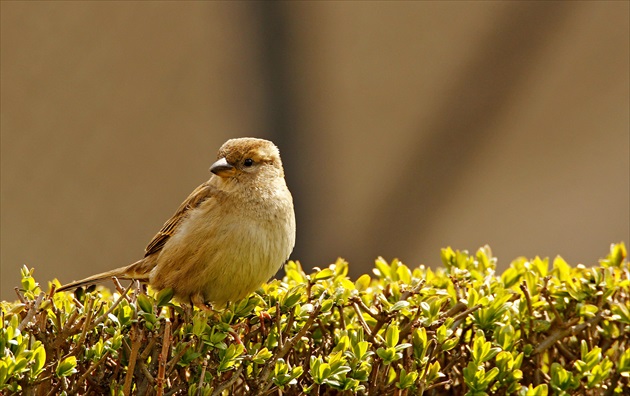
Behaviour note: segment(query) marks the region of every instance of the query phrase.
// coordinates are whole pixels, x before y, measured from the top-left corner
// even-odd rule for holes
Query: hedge
[[[569,265],[561,258],[516,258],[502,274],[496,273],[497,260],[486,245],[473,254],[448,248],[441,250],[442,268],[434,269],[423,266],[412,269],[397,260],[376,259],[372,277],[366,274],[353,281],[347,277],[348,264],[341,259],[326,268],[306,273],[298,262],[287,262],[284,279],[270,281],[249,297],[217,312],[202,311],[171,301],[171,290],[156,293],[135,282],[124,288],[114,279],[115,291],[93,287],[73,293],[54,293],[57,281],[48,284],[46,293],[33,277],[33,269],[24,268],[16,302],[1,302],[0,355],[0,392],[5,395],[303,395],[611,395],[630,394],[630,283],[626,247],[622,243],[612,245],[607,256],[593,266]]]

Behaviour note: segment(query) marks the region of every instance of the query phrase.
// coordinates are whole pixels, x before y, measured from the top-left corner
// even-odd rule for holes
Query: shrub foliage
[[[170,290],[154,293],[134,282],[124,289],[118,282],[114,293],[102,288],[55,294],[56,280],[44,293],[33,277],[33,269],[23,268],[17,302],[2,302],[0,337],[0,393],[7,395],[103,394],[212,395],[408,395],[474,395],[497,394],[534,395],[623,395],[630,386],[630,279],[625,245],[612,245],[608,256],[592,267],[571,266],[562,259],[518,258],[500,275],[495,272],[496,260],[487,246],[472,254],[447,248],[442,251],[443,269],[410,268],[399,261],[376,260],[373,276],[364,275],[353,282],[347,276],[348,264],[342,260],[307,275],[297,262],[288,262],[284,279],[271,281],[249,297],[217,312],[203,312],[171,301]]]

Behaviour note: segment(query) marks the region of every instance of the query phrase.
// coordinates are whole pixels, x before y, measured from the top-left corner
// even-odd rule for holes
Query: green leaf
[[[288,279],[296,282],[297,283],[302,284],[306,283],[306,277],[304,272],[299,262],[290,261],[285,264],[285,272]]]
[[[480,330],[478,330],[475,337],[472,354],[473,360],[476,364],[480,364],[492,359],[502,350],[495,347],[493,349],[491,342],[485,340],[484,333]]]
[[[379,278],[384,279],[391,279],[392,275],[391,272],[390,267],[383,257],[379,257],[375,262],[375,269],[373,269],[374,274],[378,276]]]
[[[353,352],[356,359],[360,361],[363,361],[375,352],[369,351],[370,343],[366,341],[361,341],[353,344],[352,345]]]
[[[387,311],[390,312],[395,312],[401,310],[401,309],[409,307],[410,303],[408,301],[402,300],[397,302]]]
[[[399,340],[399,334],[400,332],[399,327],[393,324],[390,324],[387,328],[385,336],[385,342],[388,347],[393,347],[397,345]]]
[[[565,392],[571,389],[576,389],[579,383],[578,379],[574,377],[572,373],[566,370],[559,364],[554,362],[551,366],[551,379],[550,384],[551,388],[557,392]]]
[[[499,369],[496,367],[494,367],[484,375],[482,380],[478,383],[485,389],[487,389],[492,382],[496,378],[499,373]]]
[[[504,350],[511,350],[514,345],[518,340],[517,334],[514,327],[510,324],[503,326],[499,327],[498,331],[496,331],[494,335],[496,343]]]
[[[625,350],[623,354],[621,354],[618,366],[618,370],[621,376],[628,378],[630,377],[630,348],[629,348]]]
[[[404,368],[401,368],[398,382],[396,382],[396,386],[400,389],[406,389],[411,388],[414,384],[418,377],[418,372],[414,371],[410,371],[408,374]]]
[[[582,304],[579,310],[579,315],[583,317],[590,318],[595,317],[596,313],[597,314],[598,310],[597,306],[596,306],[592,304]]]
[[[396,377],[396,372],[393,367],[389,367],[386,369],[387,377],[386,383],[389,384],[390,384],[395,381]]]
[[[547,384],[541,384],[537,386],[536,385],[535,389],[531,383],[527,388],[523,388],[520,393],[521,396],[547,396],[548,394],[548,389]]]
[[[252,362],[259,364],[263,364],[273,356],[273,354],[265,347],[261,349],[252,357]]]
[[[161,307],[166,305],[170,302],[174,295],[174,290],[171,288],[167,288],[162,290],[157,294],[156,301],[158,307]]]
[[[193,334],[198,337],[201,337],[204,332],[205,332],[207,325],[205,318],[200,314],[198,314],[194,316],[192,320],[193,324],[191,330],[192,334]]]
[[[1,360],[0,361],[0,389],[2,389],[2,386],[6,384],[7,379],[8,375],[8,364],[3,359]]]
[[[149,297],[143,294],[138,294],[137,296],[137,300],[138,304],[142,310],[143,311],[147,313],[152,314],[153,312],[153,306],[151,301]]]
[[[335,274],[334,270],[330,268],[327,268],[317,272],[313,278],[314,281],[319,281],[328,279],[333,277]]]
[[[534,272],[535,273],[541,277],[543,277],[547,276],[548,271],[549,261],[547,258],[543,259],[539,258],[541,257],[536,256],[531,262],[530,260],[530,267]]]
[[[14,372],[19,373],[28,365],[28,361],[25,357],[19,356],[21,357],[17,357],[14,364],[13,369]]]
[[[458,345],[459,341],[459,339],[457,338],[452,338],[446,341],[441,344],[441,350],[444,351],[448,351],[454,348]]]
[[[322,302],[320,312],[323,313],[329,312],[334,306],[334,301],[330,299],[327,299]]]
[[[57,367],[55,371],[57,377],[66,377],[71,375],[77,372],[76,368],[77,364],[77,360],[75,356],[70,356],[58,363]]]
[[[421,327],[413,331],[412,339],[414,350],[414,357],[419,360],[422,360],[425,356],[427,348],[428,341],[427,340],[427,333],[425,327]]]
[[[427,384],[430,384],[439,379],[439,378],[444,376],[444,374],[440,372],[441,367],[439,362],[435,360],[435,362],[430,364],[427,370],[426,375],[426,380]]]
[[[282,304],[281,304],[284,309],[289,309],[296,305],[300,301],[302,297],[305,293],[304,286],[302,285],[298,285],[289,290],[284,296],[282,300]]]
[[[36,283],[35,285],[35,280],[31,277],[30,276],[28,277],[22,278],[21,282],[22,288],[23,290],[27,291],[31,291],[35,289]]]
[[[622,303],[613,305],[611,308],[612,313],[614,314],[612,319],[619,321],[625,324],[630,325],[630,302],[626,302],[625,304]]]
[[[319,384],[319,385],[323,384],[324,380],[326,379],[324,376],[324,367],[323,369],[324,364],[323,360],[321,356],[310,356],[310,362],[309,366],[310,368],[309,372],[315,384]]]
[[[355,283],[355,285],[356,289],[360,292],[365,291],[367,290],[371,283],[371,279],[369,275],[365,274],[361,276],[360,276]]]
[[[217,369],[218,372],[224,372],[229,370],[233,368],[239,359],[238,358],[243,354],[244,350],[244,346],[240,344],[231,344],[228,348],[219,350],[219,356],[220,360],[219,365]]]
[[[438,343],[442,343],[450,337],[453,332],[448,328],[444,325],[441,325],[436,331],[436,335]]]
[[[611,244],[610,248],[610,252],[605,259],[599,261],[605,267],[620,267],[624,263],[627,256],[627,252],[625,244],[622,242],[618,244]]]
[[[46,359],[46,355],[44,347],[40,344],[39,346],[34,349],[32,354],[33,364],[31,367],[32,375],[36,376],[40,373],[43,368],[45,364]]]
[[[511,267],[507,269],[506,269],[502,275],[501,276],[501,281],[503,282],[505,289],[510,288],[515,285],[519,282],[521,278],[521,273],[515,268]]]
[[[396,351],[396,349],[392,347],[388,348],[378,348],[376,352],[379,357],[383,360],[384,364],[388,365],[402,358],[402,354]]]

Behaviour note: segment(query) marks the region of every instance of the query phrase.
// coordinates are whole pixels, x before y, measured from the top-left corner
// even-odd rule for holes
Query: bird
[[[217,159],[209,169],[212,175],[189,195],[148,244],[143,258],[129,265],[94,275],[62,286],[57,291],[64,291],[109,280],[114,277],[125,280],[136,280],[146,283],[157,291],[172,288],[174,299],[203,309],[220,308],[249,295],[271,278],[288,259],[295,245],[296,233],[295,215],[292,196],[287,186],[279,151],[276,145],[268,140],[247,137],[227,140],[219,149]]]

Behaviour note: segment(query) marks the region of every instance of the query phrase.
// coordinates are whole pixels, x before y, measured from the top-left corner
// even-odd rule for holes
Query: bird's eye
[[[254,161],[250,158],[246,158],[248,159],[245,159],[243,163],[245,167],[251,167],[254,163]]]

